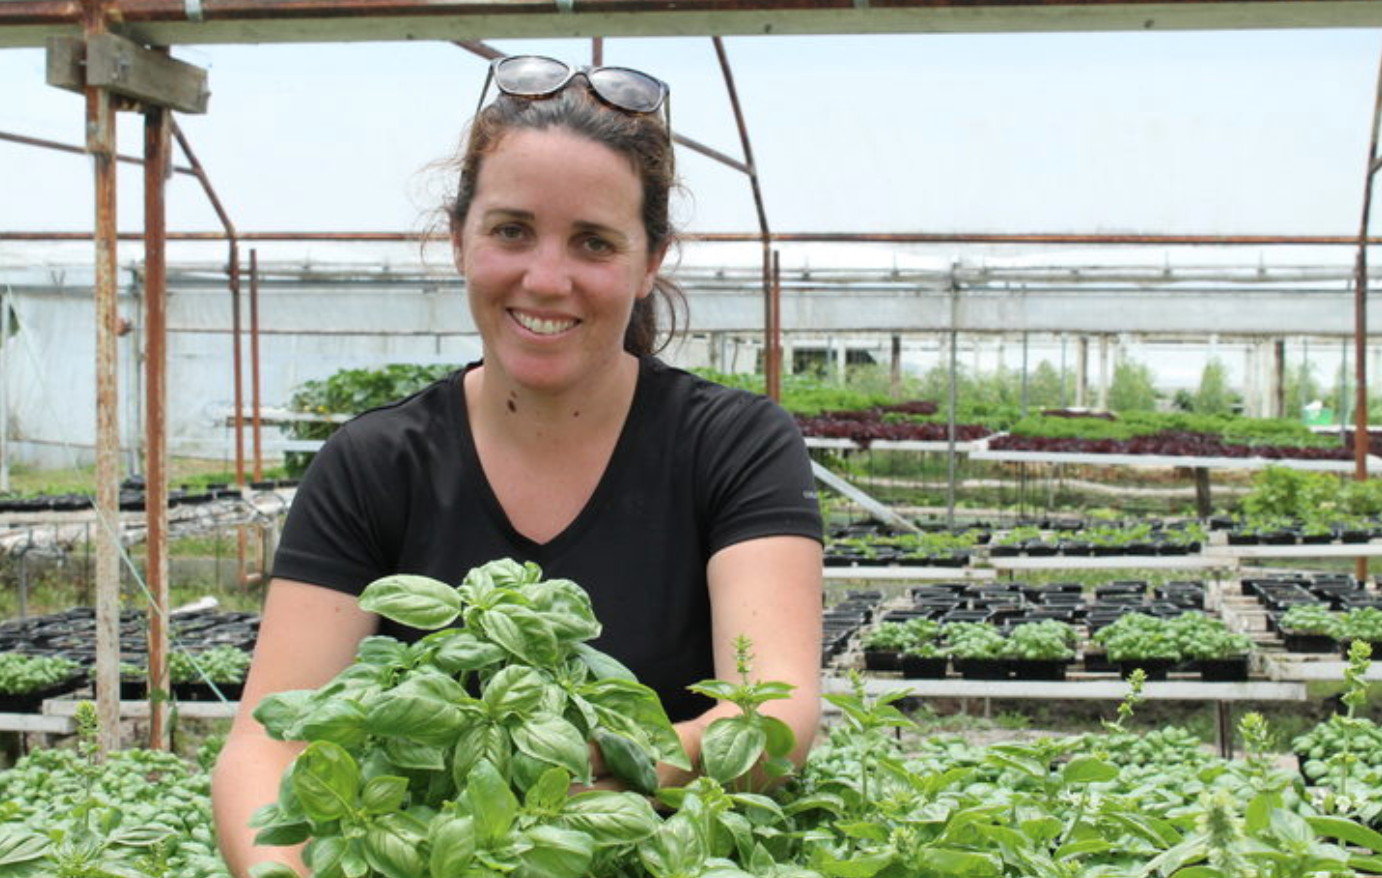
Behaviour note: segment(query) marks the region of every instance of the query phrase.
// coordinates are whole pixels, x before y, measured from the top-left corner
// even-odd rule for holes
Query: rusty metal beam
[[[1127,31],[1297,28],[1302,27],[1377,27],[1382,24],[1382,5],[1372,0],[570,0],[202,0],[198,5],[179,0],[114,0],[113,15],[123,32],[148,44],[387,41],[648,36],[893,33]],[[76,34],[79,30],[80,5],[72,0],[11,0],[0,4],[0,45],[40,46],[48,36]]]
[[[92,157],[95,185],[95,279],[96,413],[95,508],[101,525],[96,532],[96,627],[97,651],[95,680],[99,726],[97,742],[102,753],[111,753],[120,748],[119,681],[120,629],[119,459],[117,339],[118,335],[116,209],[117,184],[115,110],[110,92],[97,88],[86,89],[87,149]],[[104,0],[86,0],[82,27],[89,38],[106,31],[107,10]]]
[[[167,272],[165,238],[166,228],[166,173],[170,152],[169,110],[159,107],[146,109],[144,116],[145,335],[145,510],[147,531],[145,579],[152,603],[148,613],[148,688],[150,703],[149,748],[168,749],[171,741],[167,703],[163,695],[171,691],[169,675],[169,633],[167,614],[169,603],[167,437],[166,420],[167,394]]]
[[[0,131],[0,141],[5,141],[80,155],[90,155],[85,147],[68,144],[6,132]],[[142,166],[145,162],[142,158],[126,155],[116,155],[116,162]],[[194,175],[193,169],[183,166],[174,166],[171,170],[175,173]]]
[[[1025,233],[897,233],[769,232],[771,243],[888,243],[901,244],[968,243],[1066,245],[1231,246],[1359,246],[1358,235],[1257,235]],[[234,237],[241,242],[414,242],[445,239],[446,235],[409,232],[342,231],[336,232],[263,231],[236,231]],[[51,231],[0,231],[0,241],[32,241],[55,242],[92,240],[91,232]],[[760,242],[764,236],[759,232],[688,232],[680,236],[684,241],[714,243]],[[222,241],[231,239],[226,232],[203,231],[199,232],[168,232],[168,241],[193,242]],[[120,240],[136,241],[143,239],[140,232],[119,233]],[[1382,244],[1382,236],[1368,236],[1368,245]]]

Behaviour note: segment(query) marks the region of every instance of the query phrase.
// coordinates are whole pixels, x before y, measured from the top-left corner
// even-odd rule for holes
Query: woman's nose
[[[525,285],[533,292],[549,295],[564,295],[570,293],[572,284],[568,256],[563,246],[555,242],[542,242],[534,249],[524,277]]]

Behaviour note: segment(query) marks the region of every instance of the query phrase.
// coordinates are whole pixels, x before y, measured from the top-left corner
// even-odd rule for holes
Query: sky
[[[769,222],[777,231],[1074,232],[1355,234],[1359,220],[1366,155],[1382,33],[1366,30],[726,38],[763,186]],[[210,113],[178,119],[240,230],[414,230],[425,226],[443,187],[427,166],[450,153],[479,96],[486,62],[449,43],[179,47],[174,55],[209,70]],[[708,37],[607,40],[605,62],[642,68],[670,82],[673,125],[681,133],[733,155],[742,155],[714,51]],[[90,169],[83,158],[0,142],[0,230],[87,230],[91,223]],[[43,51],[0,48],[0,130],[79,144],[84,124],[81,98],[45,85]],[[682,227],[695,231],[751,231],[756,225],[750,189],[743,175],[684,150],[678,160],[688,195],[677,207]],[[169,192],[170,229],[216,229],[216,218],[190,178],[177,177]],[[589,58],[589,41],[495,41],[503,52],[548,54],[579,63]],[[129,168],[121,175],[120,226],[140,227],[139,172]],[[140,150],[140,121],[122,113],[121,151]]]
[[[729,37],[725,39],[760,173],[769,223],[775,231],[1353,235],[1357,234],[1382,31],[1318,30],[1043,34]],[[429,226],[447,185],[434,164],[450,155],[479,98],[487,62],[449,43],[187,46],[173,54],[209,71],[210,112],[178,119],[240,231],[416,231]],[[604,61],[646,70],[670,83],[673,128],[734,157],[743,155],[713,46],[705,37],[606,40]],[[0,141],[0,230],[90,230],[92,212],[90,164],[83,158]],[[78,96],[46,86],[42,50],[0,49],[0,131],[77,144],[84,136],[83,102]],[[679,226],[690,231],[755,231],[757,218],[745,176],[682,149],[677,156],[685,194],[675,205]],[[170,230],[217,230],[217,218],[191,177],[177,176],[168,189]],[[589,61],[589,41],[494,41],[503,52],[546,54],[581,64]],[[141,227],[141,172],[125,166],[120,175],[119,226],[132,231]],[[1163,380],[1193,385],[1204,358],[1180,357],[1157,367]],[[121,114],[120,151],[137,153],[143,143],[139,118]],[[784,256],[784,266],[828,258],[820,247]],[[888,254],[852,248],[851,261],[887,264]],[[1007,253],[1036,264],[1051,258],[1049,249]],[[1059,257],[1075,261],[1104,255],[1064,248]],[[1239,355],[1225,351],[1232,372],[1239,372]]]

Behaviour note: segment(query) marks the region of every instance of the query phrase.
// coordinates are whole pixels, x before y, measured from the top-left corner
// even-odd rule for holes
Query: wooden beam
[[[1371,28],[1382,26],[1382,3],[1371,0],[1047,0],[738,0],[576,0],[568,5],[547,0],[201,0],[199,17],[191,20],[185,0],[114,0],[114,11],[119,30],[149,45],[438,40],[455,41],[510,38],[907,33],[1064,32],[1253,29],[1330,27]],[[74,0],[10,0],[0,3],[0,47],[41,46],[49,36],[78,33]]]
[[[112,33],[94,36],[88,41],[86,65],[86,85],[93,87],[104,88],[149,106],[163,107],[190,114],[206,113],[209,97],[205,70],[144,47],[133,41]]]
[[[209,96],[206,71],[114,34],[108,33],[91,38],[90,44],[78,37],[52,37],[46,41],[46,80],[49,85],[78,93],[89,87],[102,88],[145,107],[161,107],[189,114],[202,114],[206,112]]]

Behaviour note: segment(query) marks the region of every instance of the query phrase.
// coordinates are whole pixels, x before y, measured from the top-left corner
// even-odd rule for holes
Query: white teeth
[[[576,325],[577,321],[572,319],[562,320],[551,320],[532,317],[515,311],[511,312],[516,320],[526,328],[535,333],[543,335],[551,335],[560,333]]]

